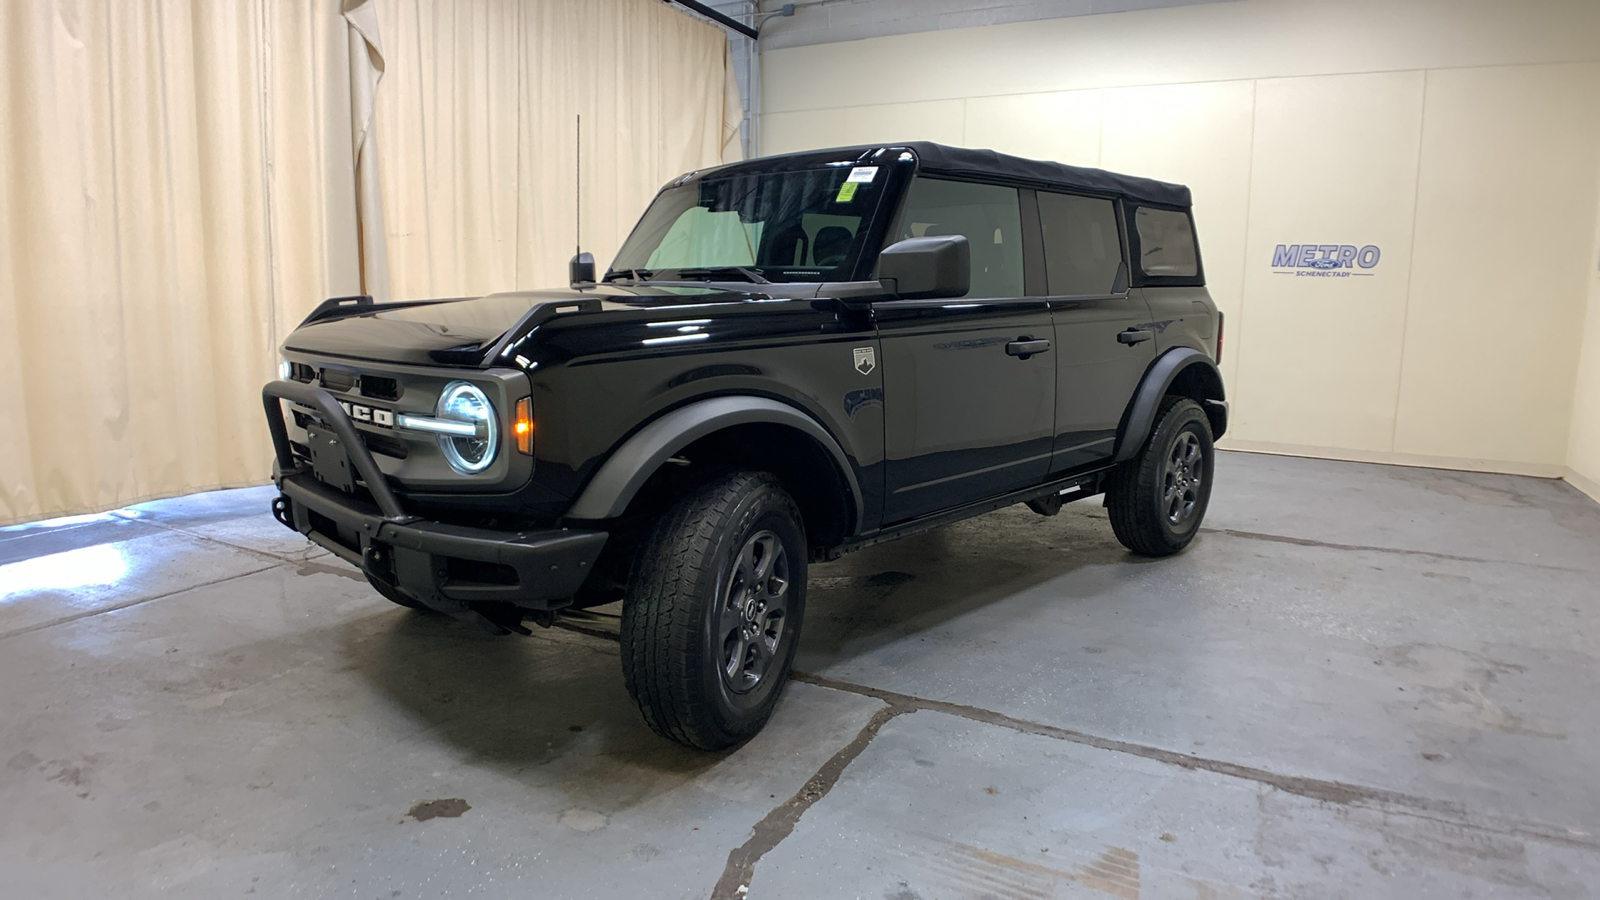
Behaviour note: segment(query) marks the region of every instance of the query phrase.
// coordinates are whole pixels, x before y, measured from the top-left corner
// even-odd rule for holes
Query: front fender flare
[[[1226,403],[1220,393],[1221,375],[1212,359],[1200,351],[1187,347],[1180,347],[1166,351],[1152,363],[1143,378],[1126,413],[1119,433],[1114,462],[1123,462],[1133,458],[1139,451],[1155,426],[1155,418],[1162,399],[1173,384],[1185,370],[1195,366],[1204,367],[1214,379],[1219,391],[1217,398],[1206,398],[1204,403],[1220,407],[1221,421],[1226,422]]]
[[[694,402],[661,416],[627,439],[601,466],[566,514],[567,518],[581,520],[603,520],[621,515],[641,488],[663,463],[693,442],[727,427],[746,424],[776,424],[795,428],[815,440],[828,452],[852,494],[850,534],[859,528],[863,505],[862,494],[852,466],[836,439],[810,415],[790,405],[762,397],[737,395],[711,398]]]

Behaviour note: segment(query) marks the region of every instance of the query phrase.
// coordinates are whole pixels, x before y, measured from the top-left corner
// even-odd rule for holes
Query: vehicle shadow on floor
[[[612,814],[678,788],[715,766],[727,754],[696,751],[661,739],[647,728],[625,690],[614,644],[565,632],[542,633],[537,639],[492,636],[445,617],[398,609],[347,623],[344,636],[346,662],[420,724],[428,743],[445,743],[472,765],[489,767],[525,784],[564,792],[573,807]]]
[[[547,786],[552,773],[540,771],[558,760],[557,784],[575,795],[575,804],[612,809],[644,800],[697,777],[728,755],[689,750],[657,737],[645,726],[625,690],[614,643],[593,635],[617,631],[614,607],[572,622],[590,634],[538,629],[532,639],[492,636],[441,616],[399,610],[350,622],[344,639],[350,664],[429,729],[480,762]],[[1071,615],[1072,602],[1095,595],[1096,588],[1054,590],[1048,597],[1018,598],[1043,584],[1091,566],[1136,566],[1142,562],[1117,544],[1101,509],[1086,505],[1045,519],[1019,506],[864,550],[834,562],[811,566],[808,605],[797,668],[813,671],[1006,603],[1047,604],[1060,615]],[[927,652],[951,652],[930,644]]]
[[[1025,599],[1034,589],[1088,567],[1134,567],[1154,562],[1128,553],[1116,540],[1097,501],[1065,507],[1056,517],[1044,518],[1018,505],[905,539],[879,545],[811,569],[806,619],[797,668],[817,670],[931,630],[962,616],[996,610],[1003,604],[1049,605],[1061,615],[1071,615],[1072,603],[1092,596],[1097,588],[1086,584],[1080,593],[1069,577],[1047,598]]]

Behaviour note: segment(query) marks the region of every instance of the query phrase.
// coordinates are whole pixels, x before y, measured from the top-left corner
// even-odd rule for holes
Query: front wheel
[[[790,671],[804,612],[807,555],[803,526],[796,504],[772,475],[740,471],[719,478],[690,493],[662,516],[636,556],[624,602],[620,641],[626,687],[652,730],[670,739],[705,750],[725,748],[757,733],[768,720]]]
[[[1105,502],[1116,538],[1133,553],[1155,557],[1168,556],[1183,550],[1196,536],[1208,505],[1214,467],[1214,447],[1209,421],[1203,409],[1192,399],[1170,396],[1164,399],[1156,416],[1156,427],[1138,456],[1119,465],[1108,479]]]

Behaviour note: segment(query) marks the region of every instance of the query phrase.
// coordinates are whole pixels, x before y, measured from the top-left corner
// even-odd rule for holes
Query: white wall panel
[[[975,98],[967,100],[964,145],[980,146],[1027,157],[1056,160],[1082,166],[1100,166],[1101,147],[1102,91],[1090,90]]]
[[[763,53],[763,111],[835,108],[863,103],[901,102],[1167,83],[1186,83],[1305,75],[1594,60],[1600,43],[1600,3],[1595,0],[1240,0],[1234,2],[939,31],[775,50]]]
[[[918,103],[869,105],[847,107],[837,112],[843,117],[847,143],[868,143],[922,139],[950,143],[960,143],[965,137],[965,100],[944,100]]]
[[[1428,74],[1409,308],[1394,449],[1399,453],[1564,464],[1580,334],[1573,326],[1583,318],[1595,218],[1596,164],[1600,147],[1600,67],[1593,64],[1433,71]]]
[[[1588,260],[1587,312],[1581,334],[1581,348],[1576,377],[1568,452],[1568,480],[1600,502],[1600,214],[1597,214],[1593,243]]]
[[[845,136],[842,117],[825,110],[804,110],[763,114],[760,121],[760,152],[765,154],[817,147],[838,146],[849,143]]]
[[[1240,328],[1238,439],[1389,452],[1401,359],[1423,92],[1422,73],[1379,74],[1267,80],[1258,83],[1245,284],[1246,314]],[[1270,268],[1277,244],[1379,246],[1382,255],[1372,270],[1338,270],[1329,278],[1314,270]]]
[[[920,103],[857,105],[821,110],[809,110],[763,115],[761,125],[762,147],[813,148],[896,141],[927,140],[960,145],[965,141],[965,100],[946,100]]]

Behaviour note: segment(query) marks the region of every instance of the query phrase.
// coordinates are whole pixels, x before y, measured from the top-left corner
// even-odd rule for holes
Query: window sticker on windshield
[[[853,198],[857,188],[857,182],[853,181],[847,181],[841,185],[835,200],[836,203],[843,203],[850,202]]]
[[[875,177],[879,167],[854,167],[851,171],[847,179],[847,183],[871,183]]]

